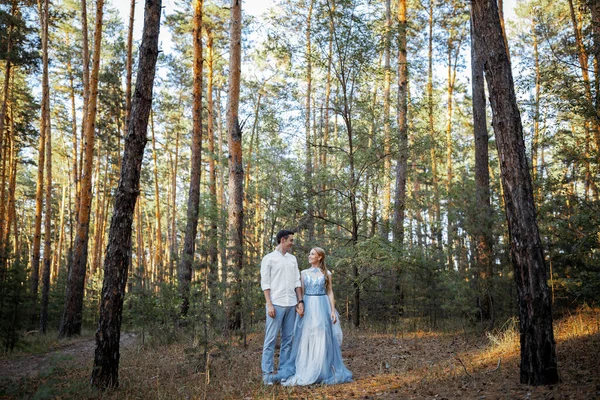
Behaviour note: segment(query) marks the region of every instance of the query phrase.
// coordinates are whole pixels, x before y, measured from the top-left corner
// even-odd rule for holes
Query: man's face
[[[281,239],[281,244],[282,250],[285,250],[286,252],[290,251],[294,243],[294,237],[293,235],[289,235],[286,239],[285,237]]]

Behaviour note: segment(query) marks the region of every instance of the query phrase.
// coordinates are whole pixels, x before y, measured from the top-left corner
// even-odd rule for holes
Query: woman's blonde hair
[[[325,287],[327,291],[328,291],[331,286],[331,277],[327,269],[325,258],[325,252],[322,248],[318,247],[314,247],[313,250],[321,257],[318,267],[325,277]]]

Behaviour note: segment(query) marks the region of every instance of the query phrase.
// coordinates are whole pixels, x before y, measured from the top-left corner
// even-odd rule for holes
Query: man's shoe
[[[263,377],[263,384],[268,386],[272,386],[274,383],[273,374],[264,374]]]

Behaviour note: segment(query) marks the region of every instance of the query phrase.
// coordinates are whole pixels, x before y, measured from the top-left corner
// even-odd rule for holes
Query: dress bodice
[[[325,282],[325,276],[320,270],[311,268],[306,270],[302,274],[304,282],[304,294],[310,296],[326,295]]]

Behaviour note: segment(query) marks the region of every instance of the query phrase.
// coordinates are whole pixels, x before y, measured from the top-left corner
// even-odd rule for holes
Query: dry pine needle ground
[[[519,384],[519,360],[518,335],[513,324],[485,337],[456,333],[422,332],[377,332],[369,328],[357,330],[345,325],[343,353],[346,364],[353,372],[355,381],[344,385],[288,388],[277,385],[268,387],[261,385],[260,362],[263,334],[259,332],[248,335],[246,348],[235,342],[221,344],[210,349],[209,375],[202,364],[203,350],[184,340],[167,346],[141,346],[125,334],[120,367],[120,388],[100,394],[88,385],[93,353],[93,338],[76,342],[42,355],[17,354],[0,359],[0,398],[31,398],[176,399],[394,399],[600,399],[600,310],[586,308],[555,323],[555,332],[561,384],[553,386],[532,387]]]

